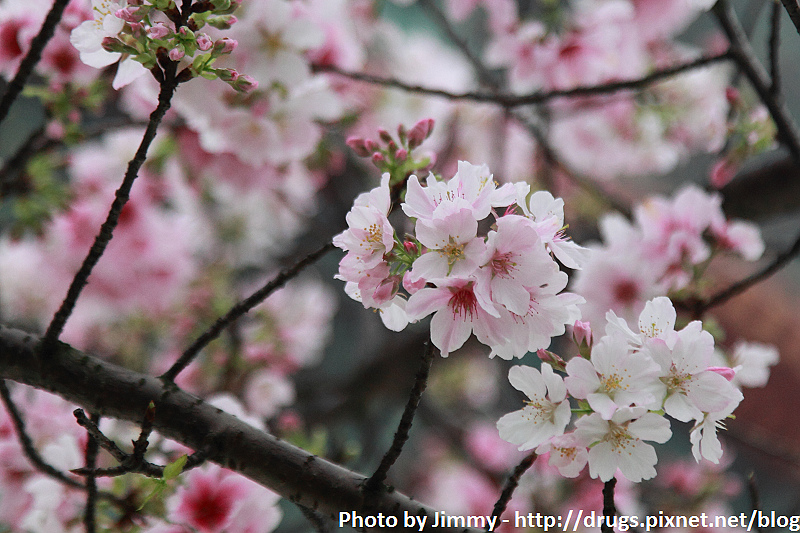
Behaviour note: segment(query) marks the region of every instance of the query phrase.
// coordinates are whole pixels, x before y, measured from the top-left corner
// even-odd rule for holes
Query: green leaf
[[[170,463],[164,467],[164,471],[162,479],[165,481],[168,481],[177,478],[181,474],[186,463],[188,458],[188,456],[184,454],[176,460],[174,462]]]

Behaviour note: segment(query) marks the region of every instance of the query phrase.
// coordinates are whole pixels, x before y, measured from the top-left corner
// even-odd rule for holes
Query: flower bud
[[[124,43],[120,40],[114,37],[104,37],[101,42],[102,48],[108,52],[117,53],[137,54],[138,52],[136,49]]]
[[[214,44],[213,51],[215,55],[229,54],[238,46],[238,42],[232,39],[227,38],[223,38],[218,40]]]
[[[244,93],[250,92],[258,88],[258,82],[252,77],[248,75],[239,75],[237,79],[234,81],[233,88],[238,91]]]
[[[231,26],[239,20],[234,15],[223,15],[221,16],[215,16],[207,18],[207,24],[213,27],[221,30],[225,30],[230,29]]]
[[[406,149],[402,148],[396,151],[395,157],[396,161],[400,163],[404,162],[407,158],[408,156],[408,152]]]
[[[374,141],[370,139],[366,139],[365,141],[365,145],[366,147],[369,151],[371,153],[375,152],[379,150],[379,145]]]
[[[355,137],[349,137],[346,141],[347,146],[351,148],[358,156],[363,157],[368,157],[373,153],[368,148],[363,138]]]
[[[161,39],[169,35],[170,31],[171,30],[161,23],[157,23],[148,29],[147,32],[148,37],[152,39]]]
[[[386,162],[386,159],[384,155],[380,152],[376,152],[372,154],[372,161],[375,166],[381,169]]]
[[[379,137],[383,142],[388,144],[388,143],[392,142],[392,138],[390,134],[384,129],[379,127],[378,131]]]
[[[184,57],[185,53],[184,49],[180,46],[176,46],[176,47],[170,50],[168,55],[169,55],[170,60],[174,61],[178,61]]]
[[[540,360],[549,364],[553,367],[557,369],[565,369],[566,363],[563,358],[552,352],[548,350],[544,349],[540,349],[536,352]]]
[[[201,33],[197,35],[196,41],[198,49],[202,51],[206,51],[210,50],[213,46],[213,42],[207,34]]]
[[[408,145],[409,149],[413,149],[421,145],[423,141],[429,137],[432,132],[434,124],[434,121],[431,117],[426,119],[423,119],[417,122],[408,133]]]

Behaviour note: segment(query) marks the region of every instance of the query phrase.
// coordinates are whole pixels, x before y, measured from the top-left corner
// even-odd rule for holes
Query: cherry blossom
[[[541,371],[531,367],[515,366],[509,370],[509,380],[514,387],[524,393],[528,398],[523,409],[503,416],[497,423],[501,438],[519,446],[520,451],[528,450],[536,447],[552,437],[562,434],[571,418],[571,411],[566,396],[567,392],[562,378],[555,374],[549,364],[542,362]]]
[[[655,466],[657,459],[655,449],[644,441],[665,442],[672,436],[668,420],[664,417],[640,407],[620,408],[608,421],[596,413],[577,419],[575,433],[576,437],[589,446],[588,461],[591,476],[605,482],[614,477],[617,469],[630,481],[637,482],[654,477],[656,473]]]
[[[659,368],[651,358],[633,352],[625,338],[621,336],[605,336],[593,345],[591,361],[578,357],[572,359],[567,363],[565,383],[570,394],[579,399],[586,399],[591,407],[605,420],[611,420],[618,410],[634,405],[649,407],[658,399],[660,384],[658,380]]]
[[[543,443],[536,449],[536,453],[540,455],[548,454],[548,464],[557,468],[560,474],[565,477],[572,478],[577,477],[585,467],[589,459],[589,452],[587,448],[576,436],[574,432],[554,436]]]

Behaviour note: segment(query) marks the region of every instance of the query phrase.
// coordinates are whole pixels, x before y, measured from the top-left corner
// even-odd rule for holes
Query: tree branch
[[[358,72],[346,71],[332,65],[314,65],[314,71],[333,73],[352,80],[433,96],[437,96],[452,100],[468,100],[476,102],[493,103],[506,108],[512,108],[529,105],[543,104],[558,98],[572,98],[603,95],[628,90],[641,90],[656,82],[696,68],[733,58],[730,50],[719,54],[701,57],[692,61],[679,64],[653,72],[640,78],[572,88],[537,92],[527,95],[516,95],[492,91],[472,91],[457,93],[403,82],[395,78],[390,78]]]
[[[494,506],[492,516],[499,518],[503,514],[515,491],[523,474],[532,466],[537,457],[536,452],[531,452],[516,466],[506,482],[500,497]]]
[[[414,416],[426,386],[435,351],[432,341],[429,339],[426,344],[422,359],[421,365],[417,374],[404,411],[390,447],[384,456],[379,466],[364,486],[367,492],[372,493],[380,491],[391,467],[399,456],[405,443],[408,439]]]
[[[0,100],[0,124],[4,121],[13,103],[20,94],[35,66],[41,58],[42,53],[47,43],[53,36],[57,25],[61,19],[69,0],[56,0],[48,13],[39,32],[32,41],[30,48],[21,63],[16,74],[7,87],[5,92]]]
[[[800,34],[800,5],[797,0],[781,0],[781,2],[791,19],[799,34]]]
[[[179,373],[188,366],[201,350],[220,335],[229,325],[266,299],[270,294],[281,287],[287,282],[293,278],[307,266],[313,263],[335,247],[329,242],[317,250],[311,253],[290,267],[282,271],[261,288],[245,299],[234,305],[225,315],[221,317],[206,331],[199,336],[183,353],[180,357],[160,378],[166,381],[173,382]]]
[[[290,501],[309,508],[337,521],[341,512],[364,512],[366,508],[362,487],[367,477],[329,462],[259,430],[160,379],[117,366],[58,342],[46,360],[37,348],[41,339],[25,332],[0,325],[0,376],[57,394],[99,415],[137,422],[151,401],[156,405],[154,430],[197,451],[212,444],[208,458],[224,467],[231,469],[269,488]],[[428,516],[427,525],[432,523],[434,510],[396,491],[384,491],[371,496],[369,512],[395,516],[402,520],[405,512],[417,516]],[[436,533],[456,533],[453,529],[435,528]]]
[[[602,492],[603,496],[603,514],[606,519],[606,521],[601,528],[602,533],[614,533],[614,529],[608,525],[608,520],[616,515],[616,508],[614,498],[615,487],[617,480],[614,476],[610,480],[605,482]]]
[[[114,201],[102,226],[80,268],[73,279],[63,302],[52,318],[42,341],[42,350],[46,355],[60,335],[77,302],[79,296],[85,286],[94,267],[99,261],[112,237],[123,208],[127,202],[134,182],[146,158],[148,149],[155,137],[158,127],[171,104],[171,100],[178,83],[175,77],[176,64],[171,62],[170,67],[165,73],[165,79],[161,84],[157,107],[150,116],[148,125],[134,157],[129,163],[122,184],[116,192]]]
[[[725,0],[719,0],[712,9],[716,16],[731,45],[730,51],[735,61],[741,68],[761,100],[768,109],[777,129],[779,138],[789,151],[796,162],[800,162],[800,134],[785,104],[780,97],[771,91],[772,82],[749,43],[747,37],[730,4]]]

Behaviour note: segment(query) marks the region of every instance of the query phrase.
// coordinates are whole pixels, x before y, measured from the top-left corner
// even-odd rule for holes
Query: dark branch
[[[701,316],[703,312],[713,307],[724,303],[730,299],[742,293],[754,285],[770,276],[781,269],[794,259],[800,252],[800,236],[799,234],[792,246],[787,250],[780,254],[769,264],[757,272],[733,284],[710,297],[700,303],[695,310],[695,316]]]
[[[382,86],[396,88],[410,92],[442,97],[453,100],[467,100],[497,104],[505,108],[513,108],[527,105],[542,104],[558,98],[572,98],[603,95],[628,90],[641,90],[658,81],[674,76],[683,72],[732,58],[731,52],[727,51],[720,54],[699,58],[695,60],[659,70],[637,79],[612,82],[597,85],[583,86],[568,89],[539,92],[528,95],[515,95],[500,93],[496,91],[478,91],[457,93],[403,82],[396,79],[356,72],[350,72],[331,65],[315,66],[314,69],[319,72],[335,73],[353,80]]]
[[[768,109],[777,129],[779,138],[789,151],[796,162],[800,162],[800,134],[784,102],[771,91],[772,82],[749,43],[747,37],[730,4],[725,0],[719,0],[712,9],[731,44],[730,50],[733,58],[743,71],[761,100]]]
[[[613,477],[608,481],[606,481],[602,492],[603,496],[603,514],[606,519],[606,521],[601,528],[602,533],[614,533],[614,529],[608,525],[608,520],[616,515],[616,508],[614,500],[614,491],[617,480]]]
[[[66,485],[81,489],[86,489],[85,485],[79,481],[69,477],[63,472],[57,469],[45,461],[37,451],[30,437],[27,432],[25,423],[20,412],[13,401],[9,390],[4,380],[0,380],[0,396],[14,424],[20,444],[25,454],[36,469]]]
[[[781,4],[783,5],[799,34],[800,34],[800,5],[797,0],[781,0]]]
[[[493,509],[492,516],[499,519],[502,515],[511,499],[517,487],[522,476],[533,464],[537,456],[534,451],[528,455],[516,466],[506,482],[499,498],[495,504]]]
[[[160,378],[166,381],[173,382],[179,373],[186,368],[205,346],[215,339],[230,325],[266,299],[270,294],[281,287],[287,282],[296,276],[306,267],[313,263],[335,247],[331,243],[326,243],[325,245],[305,257],[290,267],[282,271],[265,285],[250,296],[234,305],[225,315],[221,317],[206,331],[199,336],[183,353],[180,357]]]
[[[149,148],[164,116],[171,104],[171,100],[178,83],[174,76],[175,64],[172,63],[165,81],[161,85],[157,106],[150,116],[148,125],[134,157],[129,163],[122,184],[116,192],[114,201],[102,226],[80,268],[73,279],[64,300],[51,321],[43,338],[42,349],[46,355],[60,335],[77,302],[79,296],[85,286],[94,267],[100,259],[112,237],[123,208],[128,201],[131,189],[141,167],[144,163]]]
[[[768,45],[769,45],[770,75],[771,80],[770,91],[774,98],[780,98],[780,61],[779,57],[780,39],[780,24],[782,13],[781,6],[773,2],[771,14],[771,27]]]
[[[86,533],[96,533],[96,512],[97,490],[96,476],[90,474],[86,476],[86,486],[87,490],[86,505],[84,513],[84,525]],[[86,445],[85,456],[85,468],[92,471],[96,468],[96,462],[99,450],[97,442],[90,437]],[[100,417],[92,414],[91,419],[95,425],[99,423]]]
[[[405,408],[391,445],[389,449],[385,454],[379,466],[364,486],[367,493],[374,493],[380,491],[391,467],[400,455],[404,445],[409,438],[409,434],[418,405],[426,386],[435,351],[433,344],[429,339],[421,358],[421,365],[416,375],[414,384],[411,391]]]
[[[47,15],[39,32],[32,41],[30,48],[20,64],[17,73],[8,85],[5,92],[0,100],[0,124],[4,121],[13,103],[22,91],[30,75],[38,62],[47,43],[51,39],[67,5],[70,0],[56,0]]]
[[[154,430],[195,450],[201,450],[212,444],[207,459],[235,471],[269,488],[290,501],[313,509],[331,519],[338,520],[340,512],[356,511],[364,514],[366,508],[363,487],[366,477],[320,458],[265,433],[181,390],[173,384],[111,364],[58,342],[49,358],[45,359],[38,349],[40,338],[24,332],[0,326],[0,376],[58,394],[67,400],[103,416],[138,422],[151,401],[155,403],[158,415],[154,422]],[[402,518],[404,513],[428,517],[427,523],[432,524],[434,510],[396,491],[382,491],[370,497],[370,512],[378,512]],[[456,533],[452,528],[428,528],[433,533]],[[467,532],[478,533],[474,528]]]

